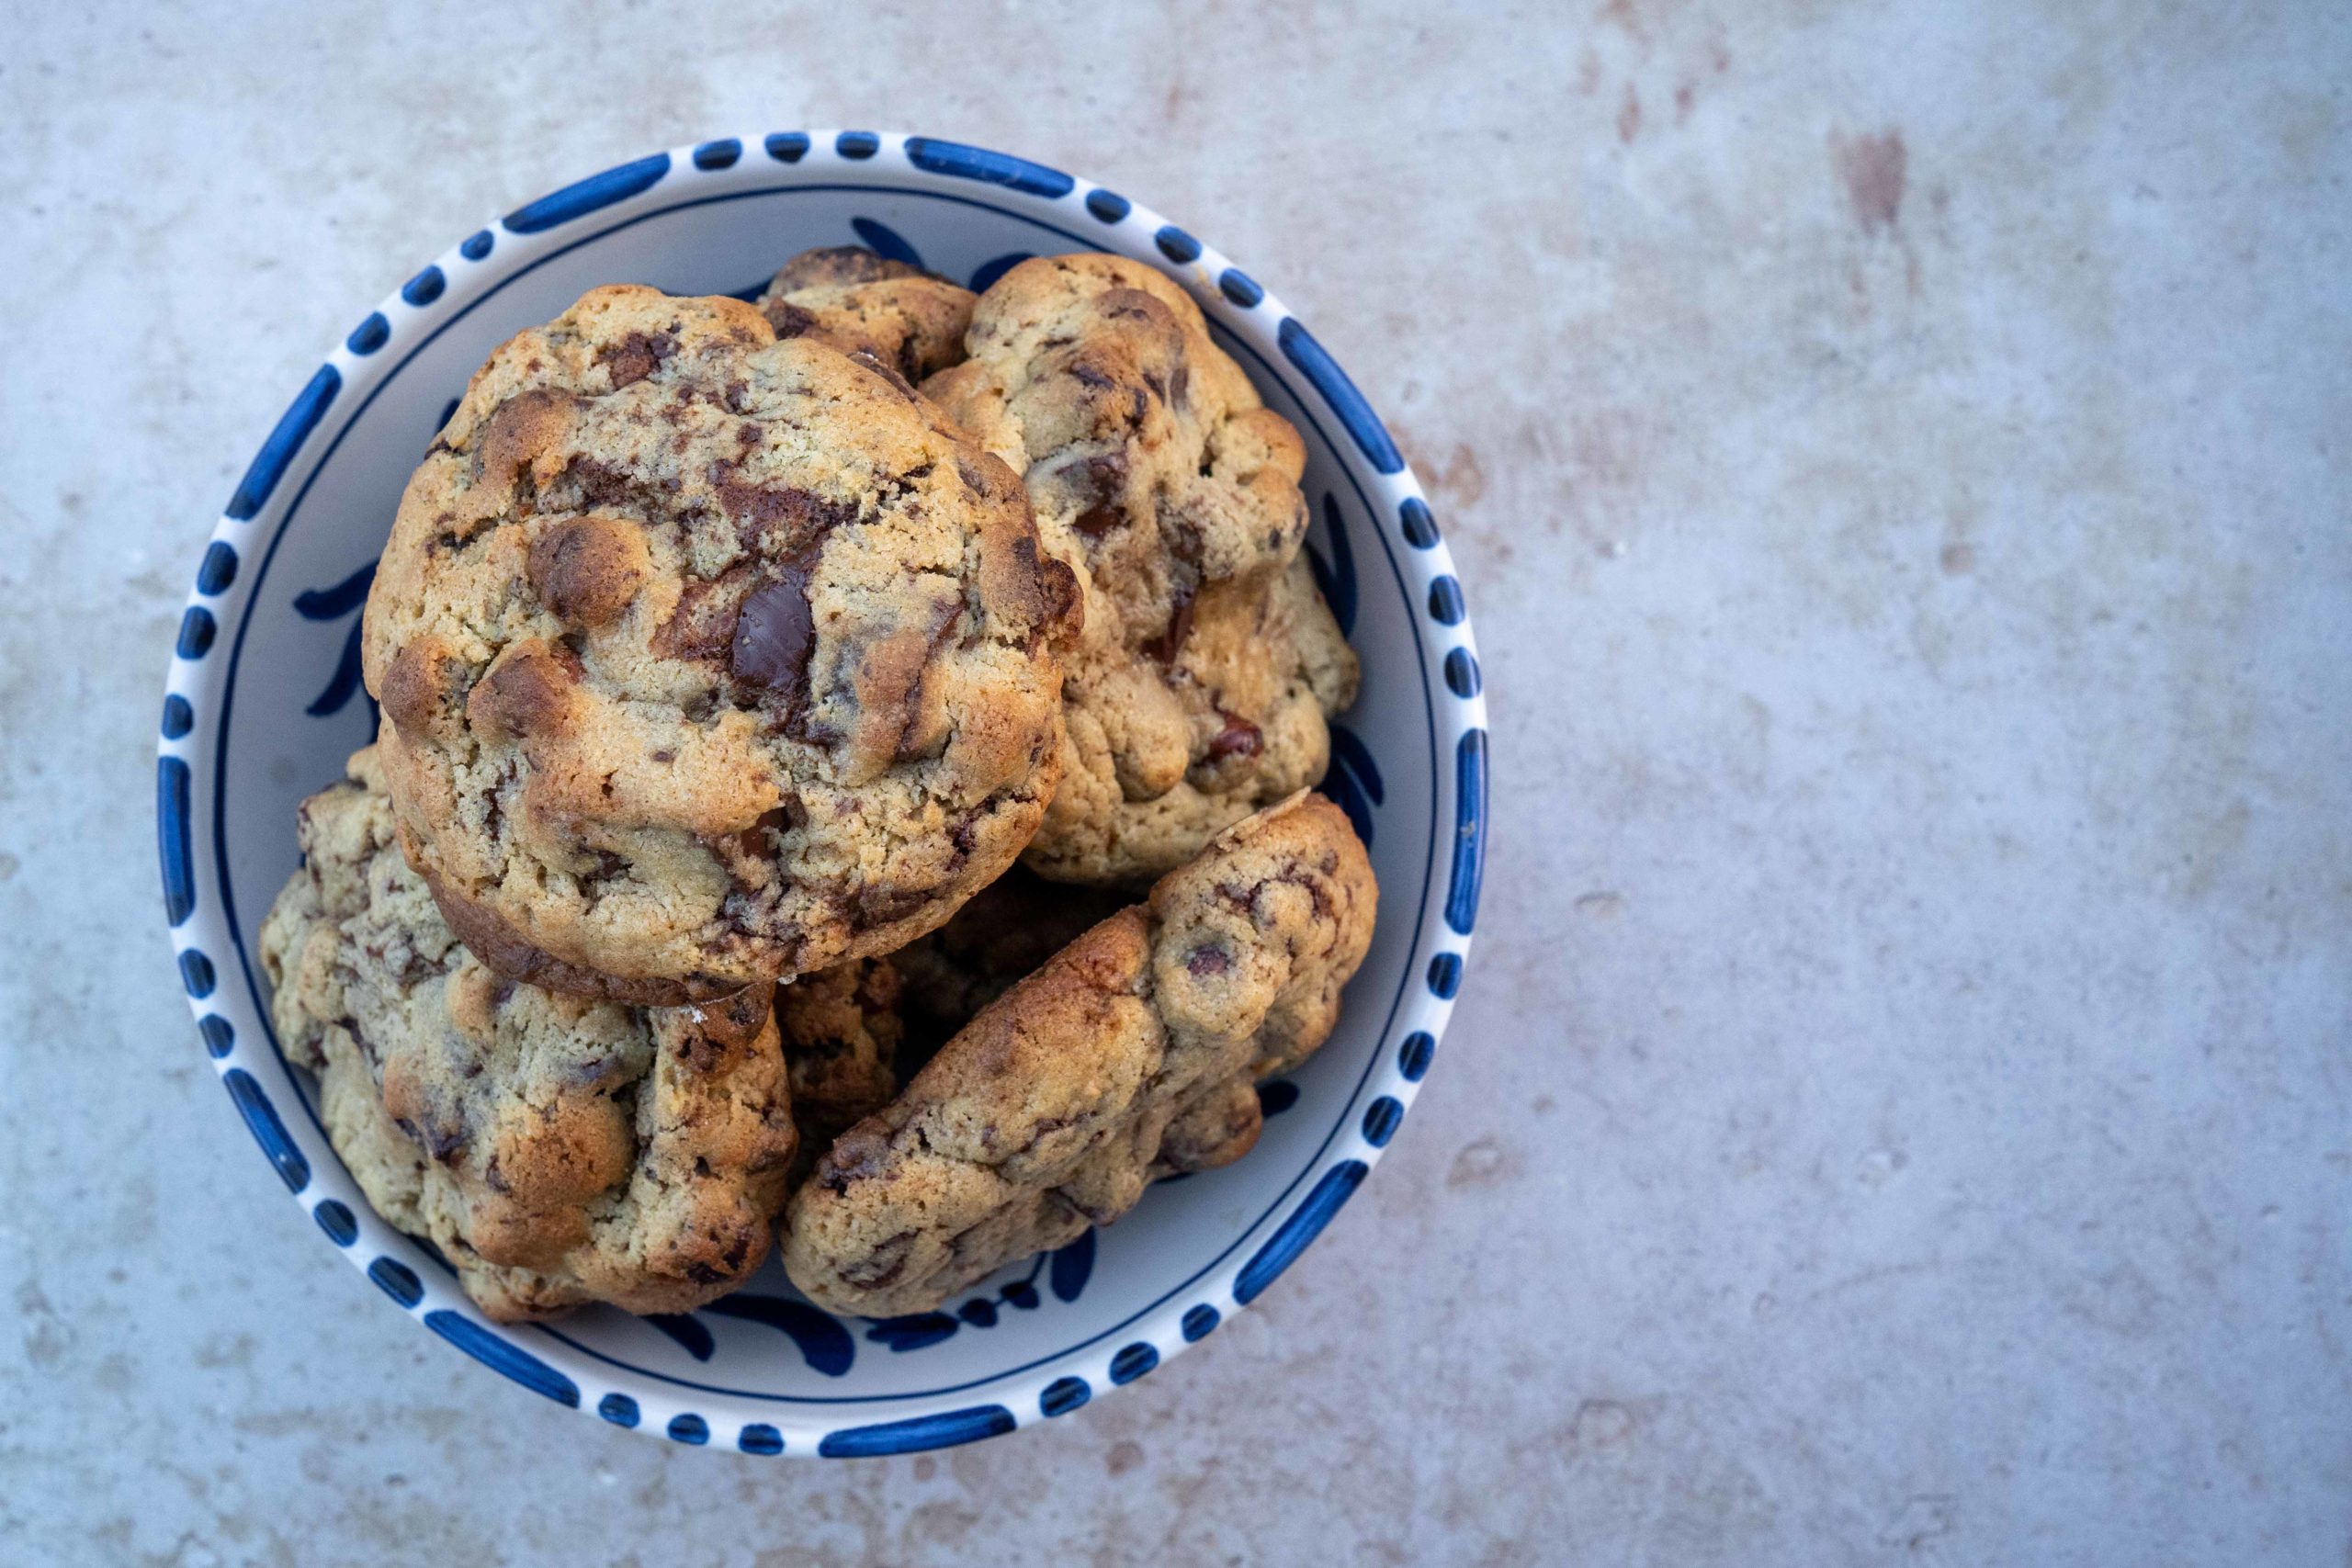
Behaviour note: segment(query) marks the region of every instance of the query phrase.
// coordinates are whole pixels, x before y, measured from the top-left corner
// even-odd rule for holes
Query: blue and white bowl
[[[628,1427],[763,1454],[865,1455],[948,1446],[1063,1415],[1151,1371],[1271,1287],[1357,1189],[1393,1136],[1430,1067],[1460,983],[1479,895],[1487,764],[1481,680],[1463,594],[1421,491],[1377,416],[1300,320],[1217,252],[1118,193],[1022,159],[926,138],[845,130],[731,138],[652,155],[567,186],[466,236],[348,328],[269,434],[213,529],[181,625],[163,704],[157,808],[167,921],[202,1042],[259,1150],[324,1239],[425,1328],[532,1392]],[[1232,1168],[1159,1186],[1121,1223],[970,1289],[941,1313],[882,1321],[833,1318],[797,1298],[773,1262],[743,1291],[691,1314],[642,1320],[601,1308],[547,1325],[500,1328],[480,1315],[435,1257],[373,1215],[321,1129],[314,1084],[275,1048],[254,942],[260,919],[296,863],[294,808],[372,734],[375,712],[359,682],[359,610],[403,486],[476,367],[514,331],[551,318],[592,286],[641,281],[674,293],[753,295],[783,258],[806,247],[854,243],[981,288],[1027,255],[1102,249],[1157,265],[1193,291],[1217,338],[1306,438],[1313,558],[1332,607],[1363,659],[1363,697],[1337,727],[1328,792],[1347,808],[1368,844],[1382,892],[1378,934],[1333,1039],[1295,1077],[1263,1086],[1267,1127],[1254,1153]]]

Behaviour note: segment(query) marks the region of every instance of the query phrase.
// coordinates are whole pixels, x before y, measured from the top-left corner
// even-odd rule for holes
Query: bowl
[[[166,678],[157,781],[163,887],[179,976],[232,1107],[321,1237],[424,1328],[532,1392],[624,1427],[761,1454],[855,1456],[940,1448],[1057,1417],[1154,1371],[1270,1289],[1364,1181],[1425,1080],[1460,984],[1478,901],[1487,761],[1479,670],[1463,593],[1421,491],[1376,414],[1325,348],[1261,283],[1190,233],[1113,190],[1017,157],[929,138],[851,130],[732,137],[650,155],[567,185],[468,234],[355,321],[308,378],[252,459],[203,552]],[[1120,1223],[993,1276],[933,1314],[876,1321],[827,1315],[794,1292],[773,1260],[742,1291],[692,1314],[640,1319],[602,1307],[547,1325],[496,1326],[475,1309],[435,1255],[374,1216],[322,1131],[314,1084],[277,1051],[254,939],[273,896],[297,865],[294,809],[373,734],[376,712],[360,682],[360,609],[406,479],[491,349],[599,284],[642,281],[674,293],[753,296],[783,258],[808,246],[857,243],[981,288],[1027,255],[1100,249],[1153,265],[1191,290],[1224,346],[1305,437],[1312,559],[1332,608],[1363,658],[1363,697],[1334,726],[1330,794],[1366,840],[1382,890],[1379,929],[1333,1038],[1302,1070],[1261,1088],[1268,1121],[1255,1152],[1231,1168],[1159,1185]]]

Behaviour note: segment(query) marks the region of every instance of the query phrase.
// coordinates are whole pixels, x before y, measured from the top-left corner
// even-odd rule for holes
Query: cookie
[[[1025,860],[1052,880],[1100,883],[1144,880],[1182,863],[1222,827],[1322,777],[1329,760],[1328,716],[1353,701],[1358,667],[1300,555],[1308,515],[1299,491],[1305,448],[1294,428],[1263,405],[1241,368],[1211,341],[1200,310],[1181,288],[1150,267],[1114,256],[1079,255],[1032,260],[1014,267],[979,298],[966,342],[969,358],[924,382],[925,395],[1023,476],[1046,549],[1075,570],[1085,603],[1082,641],[1068,663],[1062,782]]]
[[[763,1260],[797,1144],[786,1067],[764,984],[707,1005],[647,1010],[543,990],[494,974],[456,940],[402,854],[374,748],[352,759],[351,778],[305,801],[299,827],[305,863],[281,892],[263,928],[261,947],[280,1048],[320,1077],[322,1110],[331,1141],[379,1215],[441,1249],[473,1300],[496,1321],[537,1319],[598,1301],[638,1313],[684,1312],[739,1286]]]
[[[928,1311],[1003,1265],[1118,1218],[1157,1176],[1221,1165],[1246,1154],[1260,1130],[1254,1080],[1299,1064],[1328,1037],[1338,1018],[1341,987],[1363,960],[1372,935],[1377,893],[1367,859],[1342,813],[1323,797],[1303,793],[1225,830],[1193,862],[1159,880],[1147,898],[1089,930],[974,1017],[886,1110],[843,1134],[789,1201],[782,1258],[790,1280],[815,1302],[836,1312],[880,1316]]]
[[[1131,897],[1111,889],[1049,882],[1017,864],[967,902],[943,926],[890,956],[898,980],[901,1041],[897,1059],[899,1079],[907,1080],[986,1006],[1090,928],[1125,907]]]
[[[594,289],[549,325],[518,333],[484,365],[406,491],[365,611],[364,677],[383,708],[381,759],[405,849],[459,937],[499,973],[549,988],[646,1005],[673,1005],[888,951],[933,928],[1009,863],[1035,830],[1058,774],[1059,657],[1080,613],[1069,570],[1043,553],[1018,479],[948,424],[889,370],[805,337],[780,343],[751,305],[627,287]]]
[[[808,335],[849,354],[866,354],[914,382],[960,361],[976,296],[955,284],[856,246],[805,251],[784,264],[756,304],[780,339]]]
[[[886,1106],[897,1090],[901,1051],[900,982],[892,959],[864,959],[815,974],[776,989],[775,1005],[781,1043],[788,1071],[794,1119],[802,1141],[794,1173],[800,1177],[844,1130]]]

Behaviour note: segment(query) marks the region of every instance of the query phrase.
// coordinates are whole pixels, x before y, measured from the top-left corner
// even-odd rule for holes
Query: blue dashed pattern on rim
[[[423,1285],[414,1271],[393,1258],[379,1256],[368,1265],[367,1273],[392,1300],[404,1308],[413,1308],[423,1298]]]
[[[372,354],[382,347],[390,336],[389,321],[380,310],[370,313],[345,339],[347,352],[362,356]]]
[[[289,406],[257,453],[224,512],[233,521],[251,521],[267,502],[292,458],[316,427],[336,398],[342,384],[341,374],[331,365],[322,367]]]
[[[822,1457],[861,1457],[913,1452],[960,1445],[1013,1430],[1017,1423],[1010,1411],[1001,1404],[989,1404],[941,1414],[838,1430],[824,1436],[819,1446]]]
[[[1310,1244],[1359,1186],[1369,1168],[1364,1161],[1350,1158],[1325,1172],[1307,1197],[1239,1272],[1234,1287],[1235,1300],[1244,1305],[1255,1300]]]
[[[568,1407],[579,1407],[580,1391],[571,1380],[537,1358],[455,1310],[436,1309],[424,1314],[428,1328],[485,1365],[523,1386]]]
[[[290,1192],[300,1193],[309,1184],[311,1177],[309,1163],[294,1143],[273,1104],[254,1078],[242,1068],[232,1067],[223,1075],[225,1085],[252,1134]]]
[[[329,1199],[320,1202],[313,1212],[314,1219],[322,1230],[339,1247],[348,1247],[356,1241],[357,1235],[356,1222],[349,1208],[339,1201]]]
[[[196,592],[209,596],[216,596],[225,592],[234,581],[239,563],[234,547],[225,541],[216,540],[209,547],[197,578]]]
[[[1148,1342],[1136,1342],[1125,1346],[1112,1359],[1109,1375],[1114,1385],[1122,1385],[1133,1382],[1153,1371],[1160,1359],[1158,1348]]]
[[[639,195],[661,181],[671,171],[671,155],[665,152],[607,170],[566,186],[511,212],[502,220],[504,228],[514,234],[536,234]]]
[[[725,138],[621,164],[517,208],[417,272],[348,333],[287,408],[244,472],[198,570],[197,598],[183,615],[161,728],[157,822],[166,911],[204,1045],[254,1140],[331,1244],[348,1252],[384,1293],[455,1347],[545,1397],[691,1445],[733,1442],[744,1453],[895,1454],[972,1441],[1082,1407],[1101,1382],[1123,1386],[1218,1327],[1225,1309],[1261,1294],[1328,1224],[1393,1136],[1432,1058],[1475,920],[1485,844],[1487,757],[1481,677],[1459,583],[1451,576],[1436,524],[1381,420],[1319,342],[1257,282],[1181,227],[1047,165],[959,142],[853,130]],[[1046,1361],[988,1380],[960,1404],[890,1420],[757,1419],[725,1389],[682,1409],[675,1380],[652,1379],[538,1329],[530,1340],[481,1320],[430,1252],[393,1232],[365,1208],[310,1123],[286,1120],[255,1072],[282,1072],[254,1006],[214,964],[250,964],[213,870],[218,805],[203,766],[274,541],[335,443],[417,347],[537,260],[655,211],[726,199],[752,181],[767,195],[798,185],[840,191],[850,175],[892,189],[1008,212],[1077,247],[1098,244],[1174,268],[1254,374],[1282,378],[1326,440],[1335,431],[1372,471],[1351,466],[1348,506],[1324,495],[1316,572],[1343,626],[1356,620],[1359,555],[1393,571],[1419,614],[1416,637],[1433,732],[1453,754],[1437,790],[1453,838],[1431,845],[1434,884],[1387,1035],[1311,1163],[1224,1255],[1145,1312]],[[856,1328],[885,1359],[934,1329],[843,1323],[794,1300],[740,1293],[702,1312],[768,1331],[823,1378],[848,1378],[856,1364]],[[937,1313],[950,1338],[1080,1301],[1096,1256],[1091,1233],[1013,1284]],[[339,623],[343,652],[309,711],[331,716],[359,699],[356,611],[368,588],[366,570],[302,593],[301,615]],[[1331,789],[1369,838],[1396,760],[1335,725]],[[922,265],[888,202],[853,220],[859,240],[884,254]],[[1033,253],[1015,249],[958,265],[978,289]],[[685,1346],[712,1343],[700,1314],[647,1322]],[[1288,1111],[1299,1090],[1287,1079],[1265,1085],[1266,1114]],[[616,1368],[633,1378],[635,1393],[611,1387]],[[1384,886],[1391,908],[1411,897]]]
[[[216,976],[213,966],[207,956],[199,951],[189,949],[180,953],[178,963],[184,987],[187,995],[199,999],[210,996],[216,985]]]
[[[446,276],[438,265],[427,265],[401,287],[401,297],[403,302],[413,307],[422,308],[439,299],[447,288]]]
[[[991,183],[1033,195],[1052,198],[1066,195],[1075,186],[1073,178],[1061,171],[1023,159],[954,142],[912,136],[904,141],[908,161],[926,172]]]

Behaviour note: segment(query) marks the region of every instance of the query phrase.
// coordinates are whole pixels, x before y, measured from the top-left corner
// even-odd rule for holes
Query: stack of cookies
[[[1213,342],[1186,293],[1149,267],[1097,254],[1027,261],[979,295],[859,250],[823,250],[787,262],[758,303],[606,287],[495,351],[408,484],[365,613],[365,677],[383,716],[377,741],[299,813],[303,859],[262,933],[281,1047],[318,1074],[328,1134],[379,1213],[436,1247],[492,1318],[524,1321],[602,1301],[638,1314],[684,1312],[741,1285],[778,1241],[792,1282],[827,1309],[876,1316],[930,1310],[1005,1264],[1118,1218],[1156,1178],[1230,1163],[1258,1137],[1257,1079],[1293,1067],[1326,1040],[1373,932],[1375,885],[1345,814],[1310,791],[1328,763],[1327,717],[1353,699],[1357,666],[1303,562],[1302,443]]]

